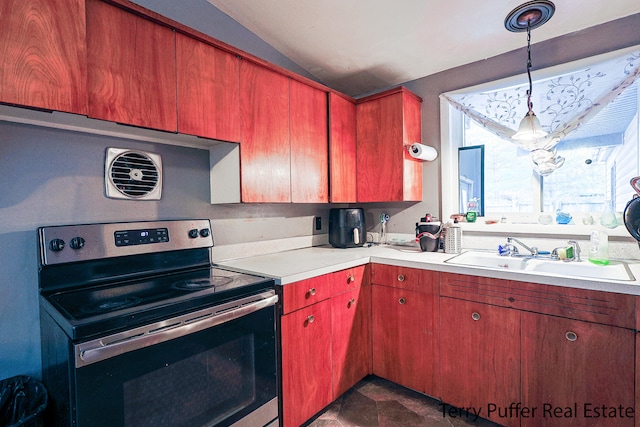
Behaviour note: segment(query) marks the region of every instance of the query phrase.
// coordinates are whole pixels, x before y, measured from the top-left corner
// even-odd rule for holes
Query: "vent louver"
[[[157,154],[126,149],[108,148],[105,165],[105,174],[106,196],[110,198],[141,200],[159,200],[161,196],[162,180],[161,158]]]

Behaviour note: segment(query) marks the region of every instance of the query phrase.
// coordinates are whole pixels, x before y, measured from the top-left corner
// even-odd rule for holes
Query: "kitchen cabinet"
[[[291,201],[295,203],[327,203],[329,199],[328,160],[327,93],[321,90],[295,80],[290,80],[290,135],[291,157]]]
[[[339,281],[344,283],[348,282],[354,287],[346,291],[334,294],[331,299],[332,331],[331,345],[332,353],[333,389],[333,400],[337,398],[366,376],[371,373],[370,301],[370,286],[357,279],[356,275],[348,271],[346,280],[337,280],[334,284]],[[364,266],[354,270],[358,272],[364,272]]]
[[[438,371],[439,350],[438,343],[438,326],[437,321],[439,314],[437,290],[438,273],[429,271],[373,264],[371,279],[372,304],[373,374],[437,398],[440,394]]]
[[[522,419],[522,426],[563,426],[573,423],[592,426],[633,426],[634,390],[634,330],[540,314],[522,312],[522,399],[524,407],[538,407],[536,417]]]
[[[301,425],[312,416],[326,406],[332,401],[331,331],[331,302],[327,299],[282,316],[281,321],[282,351],[282,375],[283,427],[296,427]]]
[[[240,61],[240,89],[241,143],[240,151],[241,173],[241,198],[243,202],[291,202],[291,157],[289,133],[289,78],[265,68],[247,61]]]
[[[282,290],[283,314],[281,318],[282,350],[282,382],[283,426],[298,426],[302,424],[371,372],[369,315],[370,311],[368,283],[366,279],[366,266],[360,266],[323,275],[285,285]]]
[[[504,425],[519,425],[520,418],[500,418],[498,412],[488,413],[489,408],[494,405],[498,408],[508,408],[511,402],[520,402],[520,311],[476,302],[442,297],[440,301],[440,358],[442,393],[442,399],[446,404],[461,408],[482,408],[481,416]]]
[[[335,93],[329,93],[329,154],[330,176],[330,199],[332,203],[355,203],[357,199],[356,192],[357,172],[356,167],[357,163],[356,156],[356,107],[355,103]]]
[[[358,170],[357,191],[357,202],[368,202],[417,201],[422,200],[422,162],[411,157],[406,147],[421,140],[421,99],[404,88],[398,88],[357,100],[357,166]]]
[[[110,4],[97,0],[86,0],[88,76],[87,80],[89,109],[87,113],[90,117],[109,121],[172,132],[177,132],[176,79],[176,47],[174,31],[170,28]]]
[[[87,71],[86,56],[86,29],[85,2],[81,0],[61,0],[53,2],[49,0],[3,0],[0,4],[0,56],[2,63],[0,70],[0,102],[5,103],[80,114],[86,114],[87,108],[86,75]]]
[[[176,35],[178,132],[219,140],[235,142],[240,142],[240,126],[239,75],[240,59],[234,55],[180,33]]]

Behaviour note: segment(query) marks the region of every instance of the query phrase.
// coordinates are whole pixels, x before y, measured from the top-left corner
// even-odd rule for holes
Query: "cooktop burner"
[[[192,280],[182,281],[174,284],[173,286],[177,289],[187,291],[193,291],[205,289],[217,286],[223,286],[233,282],[233,278],[225,277],[216,276],[208,278]]]
[[[114,310],[123,309],[135,306],[142,302],[142,299],[134,296],[124,296],[122,297],[108,300],[87,305],[80,308],[82,312],[90,314],[97,314],[101,313],[110,312]]]

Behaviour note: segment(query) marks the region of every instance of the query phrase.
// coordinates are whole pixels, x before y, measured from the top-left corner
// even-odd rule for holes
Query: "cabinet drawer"
[[[283,285],[283,314],[289,313],[320,301],[330,298],[332,293],[332,283],[328,274],[308,279],[289,284]]]
[[[371,264],[371,283],[381,285],[410,290],[414,290],[429,293],[437,293],[439,277],[439,273],[434,271],[417,269],[399,266],[394,266],[379,264]]]
[[[337,295],[348,290],[354,289],[365,283],[366,265],[355,267],[328,274],[328,280],[332,285],[332,295]]]
[[[558,286],[554,286],[481,277],[442,273],[440,285],[440,295],[445,296],[509,307],[529,311],[627,328],[634,328],[636,324],[635,319],[635,297],[631,295]]]

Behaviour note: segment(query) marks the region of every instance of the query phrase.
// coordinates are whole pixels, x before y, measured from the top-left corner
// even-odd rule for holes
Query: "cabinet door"
[[[437,397],[440,393],[437,372],[438,355],[437,336],[437,324],[438,308],[436,295],[383,286],[373,285],[371,289],[372,295],[373,359],[373,373],[384,378],[415,390]]]
[[[360,100],[357,105],[357,165],[358,169],[357,192],[358,202],[419,201],[422,197],[422,162],[412,158],[409,154],[406,146],[421,141],[421,127],[420,98],[401,88]]]
[[[325,203],[329,202],[328,193],[328,140],[327,117],[327,94],[323,91],[294,80],[290,80],[290,133],[291,155],[291,198],[293,203]]]
[[[634,408],[634,332],[631,330],[545,315],[522,312],[522,381],[523,405],[537,408],[536,416],[522,420],[522,426],[562,426],[569,425],[610,426],[634,426],[634,417],[623,416],[630,413],[626,408]]]
[[[513,402],[520,402],[520,311],[478,303],[441,297],[440,302],[441,371],[442,399],[445,403],[463,408],[481,408],[480,416],[505,425],[520,425],[520,418],[499,418],[497,412],[488,415],[489,404],[501,408],[508,407]]]
[[[236,142],[240,142],[239,85],[239,69],[240,59],[236,56],[182,34],[176,34],[178,101],[178,132],[200,136],[213,139]]]
[[[281,317],[282,353],[282,390],[283,412],[283,427],[298,427],[332,401],[331,330],[331,309],[330,300],[326,300]]]
[[[121,123],[173,132],[177,132],[176,89],[176,63],[175,34],[171,29],[99,0],[87,0],[87,40],[89,116],[95,118]]]
[[[356,183],[357,179],[356,162],[356,107],[354,103],[334,93],[329,93],[329,153],[330,175],[330,198],[332,203],[356,203]]]
[[[0,102],[81,114],[86,114],[87,108],[86,79],[86,28],[85,3],[81,0],[2,0],[0,4],[0,55],[2,62],[0,69]]]
[[[333,396],[334,400],[345,392],[363,378],[371,372],[371,346],[369,321],[370,305],[369,286],[363,286],[334,296],[331,300],[332,330],[332,339],[331,343],[333,367]]]
[[[241,197],[243,202],[291,202],[291,197],[291,161],[289,135],[289,79],[275,72],[246,61],[241,61],[240,72],[241,144],[240,149],[241,171]]]

